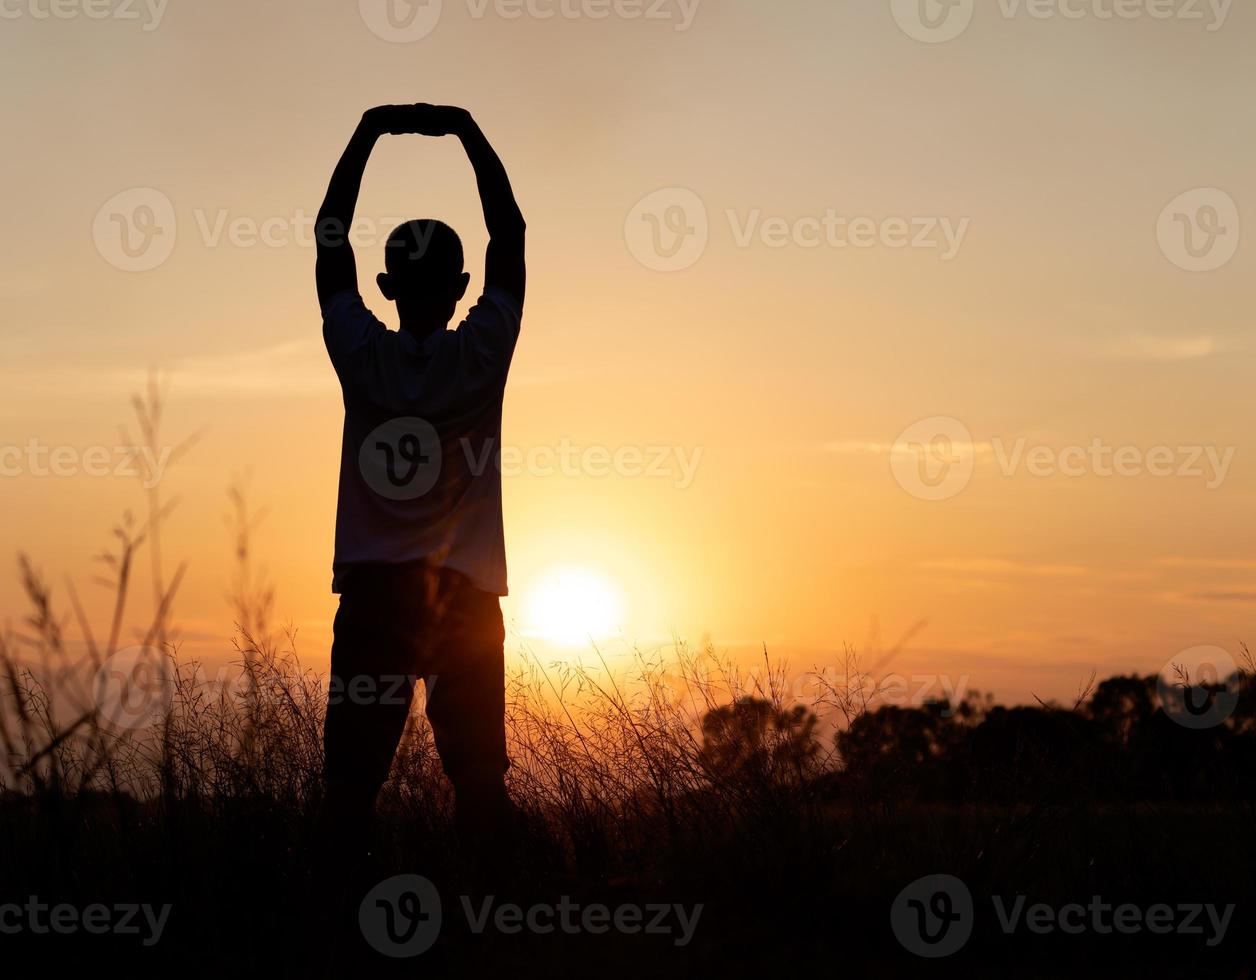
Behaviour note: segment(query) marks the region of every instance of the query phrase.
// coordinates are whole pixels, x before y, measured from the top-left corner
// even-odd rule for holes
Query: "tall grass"
[[[231,668],[212,673],[182,656],[172,609],[188,566],[181,562],[167,581],[161,531],[174,505],[152,488],[145,491],[146,518],[139,522],[128,513],[112,532],[113,545],[97,557],[112,613],[103,627],[90,622],[72,582],[65,582],[65,610],[58,608],[53,588],[26,555],[19,556],[19,572],[30,610],[19,628],[0,636],[0,792],[21,795],[39,806],[107,794],[171,807],[189,802],[215,807],[237,800],[265,800],[300,814],[312,813],[320,800],[326,679],[302,664],[294,631],[273,628],[275,590],[254,558],[253,539],[262,515],[252,512],[243,481],[229,489],[231,538],[236,570],[229,597],[234,616]],[[595,647],[591,661],[546,663],[524,644],[506,680],[511,797],[559,852],[581,851],[610,867],[657,844],[658,832],[702,828],[716,812],[754,820],[794,801],[811,776],[833,762],[833,749],[823,753],[815,736],[816,718],[808,709],[787,702],[784,668],[764,660],[764,672],[747,674],[712,649],[694,650],[679,641],[670,651],[634,652],[628,665],[613,670]],[[384,801],[447,832],[450,801],[419,696]],[[99,710],[100,681],[129,637],[158,652],[166,679],[160,715],[139,730],[115,724]],[[139,433],[155,459],[161,450],[162,391],[155,381],[133,402]],[[129,622],[140,569],[146,565],[152,589],[151,615],[137,625]],[[173,455],[181,455],[195,440],[186,440]]]

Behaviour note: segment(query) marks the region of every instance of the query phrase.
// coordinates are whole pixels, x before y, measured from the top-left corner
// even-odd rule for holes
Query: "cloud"
[[[334,394],[339,387],[320,337],[285,341],[254,349],[225,353],[216,352],[183,357],[157,365],[161,378],[170,380],[172,389],[180,395],[284,396]],[[52,364],[41,358],[23,362],[12,360],[0,369],[0,385],[10,394],[38,397],[52,392],[71,397],[123,397],[146,388],[151,371],[148,366]],[[561,383],[558,373],[552,372],[512,377],[512,387],[540,387]]]
[[[1168,567],[1177,568],[1203,568],[1245,570],[1256,569],[1256,560],[1248,559],[1213,558],[1172,556],[1156,559],[1157,564]]]
[[[943,571],[956,574],[983,575],[1022,575],[1056,577],[1075,577],[1093,574],[1094,570],[1075,565],[1043,563],[991,558],[969,558],[965,559],[945,559],[920,562],[918,568],[934,571]]]
[[[855,440],[853,441],[836,441],[823,444],[819,447],[821,452],[842,455],[858,455],[889,456],[897,449],[894,443]],[[991,442],[972,442],[960,443],[952,442],[952,450],[958,454],[972,455],[979,458],[991,455],[995,451]],[[908,452],[905,448],[899,447],[899,452]]]
[[[1082,352],[1088,356],[1119,361],[1170,363],[1201,359],[1230,350],[1230,346],[1211,336],[1202,334],[1196,336],[1176,337],[1133,335],[1106,341],[1082,343]]]
[[[1232,591],[1228,592],[1206,592],[1189,594],[1185,597],[1190,601],[1225,603],[1256,603],[1256,591]]]
[[[289,341],[239,353],[202,355],[180,358],[160,366],[159,375],[170,380],[180,393],[281,394],[289,395],[334,390],[336,383],[321,343],[316,340]],[[0,384],[9,392],[38,397],[53,392],[67,397],[122,396],[146,388],[151,371],[147,365],[127,366],[40,362],[9,362],[0,373]]]
[[[241,353],[205,355],[183,359],[170,366],[170,373],[180,390],[204,393],[222,392],[270,394],[274,393],[293,394],[326,392],[333,389],[335,382],[321,342],[313,339],[301,339]]]

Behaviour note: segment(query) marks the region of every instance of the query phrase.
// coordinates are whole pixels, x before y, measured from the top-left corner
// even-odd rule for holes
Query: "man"
[[[473,847],[497,844],[508,805],[505,790],[503,626],[499,597],[507,593],[499,469],[493,464],[499,448],[504,387],[520,327],[525,288],[525,224],[498,156],[466,110],[420,104],[374,108],[365,113],[335,171],[318,218],[316,279],[327,349],[342,388],[345,413],[336,528],[333,591],[340,593],[332,653],[332,682],[324,735],[327,788],[321,828],[341,845],[361,854],[376,796],[386,777],[407,722],[416,678],[426,679],[427,711],[440,757],[455,789],[459,833]],[[398,309],[400,332],[389,331],[366,307],[358,291],[355,257],[348,238],[366,165],[376,140],[388,134],[458,137],[474,169],[489,235],[483,295],[456,330],[446,329],[469,284],[458,236],[444,224],[428,219],[409,222],[392,233],[377,286]]]

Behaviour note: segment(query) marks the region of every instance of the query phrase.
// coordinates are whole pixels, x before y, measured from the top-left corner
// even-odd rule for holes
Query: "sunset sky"
[[[231,633],[228,486],[248,472],[251,499],[268,513],[255,542],[308,662],[325,667],[335,600],[329,584],[342,405],[322,344],[308,230],[334,164],[364,108],[386,102],[456,103],[469,107],[504,159],[529,224],[529,298],[506,401],[505,519],[512,592],[504,608],[515,635],[558,655],[584,627],[614,631],[609,650],[686,638],[751,658],[762,643],[802,672],[854,645],[872,661],[915,629],[887,670],[946,677],[1008,700],[1071,696],[1092,672],[1157,671],[1186,648],[1256,639],[1256,463],[1252,246],[1242,227],[1256,220],[1256,136],[1251,109],[1256,12],[1249,3],[1134,4],[1118,18],[1110,0],[1039,4],[978,0],[961,34],[942,41],[899,0],[697,0],[615,4],[607,0],[445,0],[388,18],[383,1],[71,2],[53,17],[45,0],[3,0],[0,25],[5,233],[0,240],[0,446],[7,574],[0,578],[0,618],[21,625],[15,554],[27,550],[63,599],[67,575],[103,617],[106,596],[87,582],[121,512],[144,506],[139,481],[122,474],[39,475],[27,447],[114,447],[151,365],[169,377],[168,442],[203,429],[202,440],[160,483],[179,503],[166,529],[167,563],[190,562],[175,612],[189,654],[225,658]],[[486,238],[470,168],[456,141],[383,140],[363,186],[359,282],[369,305],[391,326],[396,318],[374,286],[388,230],[406,217],[442,217],[462,233],[476,289]],[[159,231],[138,258],[122,251],[120,214],[140,241],[150,213]]]

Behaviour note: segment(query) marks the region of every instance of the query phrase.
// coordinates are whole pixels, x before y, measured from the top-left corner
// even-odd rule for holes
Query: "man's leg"
[[[504,626],[498,597],[474,588],[457,573],[445,573],[432,615],[431,645],[427,653],[426,709],[443,766],[455,789],[457,830],[464,851],[485,875],[500,876],[510,851],[510,806],[503,779],[508,766],[505,733]]]
[[[415,679],[414,636],[410,635],[413,605],[405,601],[404,589],[388,580],[362,582],[343,594],[335,621],[329,698],[324,730],[326,794],[318,828],[325,861],[354,863],[367,852],[369,828],[376,797],[388,775],[393,757],[408,720]]]

